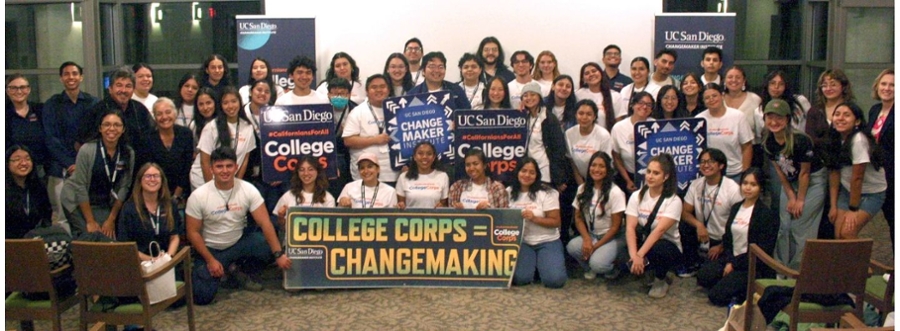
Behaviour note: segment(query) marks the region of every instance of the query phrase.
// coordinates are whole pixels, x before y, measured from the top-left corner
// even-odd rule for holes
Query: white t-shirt
[[[758,113],[760,109],[759,108],[762,101],[761,97],[754,93],[748,91],[746,96],[743,102],[737,109],[744,114],[746,123],[750,126],[752,131],[755,132],[757,131],[756,124],[754,119],[755,113]],[[756,136],[754,140],[754,144],[758,144],[761,140],[761,136]]]
[[[633,117],[630,117],[618,122],[614,125],[610,134],[613,142],[612,150],[617,153],[618,153],[626,169],[629,173],[634,174],[636,170],[635,163],[634,129],[635,123],[631,122]],[[647,121],[654,121],[654,119],[648,117]]]
[[[884,167],[876,171],[870,160],[869,149],[869,141],[862,133],[856,133],[851,139],[851,160],[853,165],[863,164],[867,164],[863,180],[861,193],[866,194],[884,192],[887,188],[887,181],[886,183]],[[845,166],[840,169],[841,179],[841,185],[849,192],[852,178],[852,166]]]
[[[148,96],[146,98],[142,98],[137,95],[137,93],[133,93],[131,99],[137,101],[141,103],[146,107],[150,114],[152,119],[156,117],[153,111],[153,105],[158,99],[158,97],[151,93],[148,93]]]
[[[367,93],[359,81],[353,81],[352,84],[352,88],[350,92],[350,100],[359,105],[367,100]],[[328,92],[328,82],[324,82],[314,91],[327,100]]]
[[[510,95],[510,101],[512,109],[519,109],[521,102],[522,90],[525,85],[534,81],[533,79],[529,78],[529,81],[525,83],[519,83],[516,79],[508,83],[508,87]]]
[[[565,134],[570,155],[580,175],[585,176],[589,167],[589,162],[592,155],[598,151],[602,151],[610,155],[612,150],[612,142],[610,133],[604,128],[595,123],[592,132],[585,136],[581,134],[579,126],[574,126],[568,129]]]
[[[684,204],[690,205],[694,207],[694,216],[702,222],[707,222],[706,226],[710,238],[714,240],[721,240],[725,232],[725,228],[730,212],[731,208],[734,204],[742,201],[743,199],[740,193],[740,186],[736,182],[729,178],[723,176],[721,179],[721,186],[717,185],[706,185],[706,178],[698,178],[693,180],[684,197]],[[715,199],[715,205],[712,207],[712,199]]]
[[[242,86],[239,90],[239,94],[243,103],[247,104],[251,102],[250,99],[250,85],[249,84]],[[276,100],[281,97],[285,94],[284,89],[280,86],[276,85],[274,89],[276,90],[277,95]]]
[[[479,203],[486,201],[489,202],[491,198],[487,189],[487,184],[480,184],[471,183],[469,190],[463,190],[460,195],[460,202],[465,209],[475,209]]]
[[[345,185],[337,200],[348,196],[351,200],[351,208],[397,208],[397,198],[395,189],[380,181],[377,187],[366,187],[363,190],[362,180],[357,180]]]
[[[189,128],[193,131],[194,108],[193,104],[183,104],[181,108],[176,115],[176,119],[175,123],[178,125],[184,126]]]
[[[578,101],[586,99],[589,99],[595,102],[598,108],[597,123],[604,128],[607,127],[606,122],[606,110],[603,104],[604,98],[602,92],[596,93],[590,91],[589,88],[580,88],[574,92]],[[621,95],[617,92],[611,90],[610,93],[612,100],[614,118],[617,118],[627,116],[627,104],[623,104]]]
[[[749,228],[753,212],[755,205],[748,207],[740,206],[731,227],[732,237],[732,245],[733,255],[735,256],[746,253],[748,249]]]
[[[312,203],[313,199],[313,193],[302,192],[303,200],[302,204],[298,203],[297,195],[290,191],[285,192],[277,202],[272,212],[273,215],[277,215],[278,211],[284,206],[291,207],[297,206],[304,207],[319,207],[332,208],[336,206],[336,201],[330,193],[325,192],[325,199],[324,203]]]
[[[406,171],[398,177],[396,185],[396,194],[406,198],[405,204],[407,208],[433,208],[442,200],[448,198],[449,188],[449,177],[444,171],[435,170],[428,174],[419,174],[418,178],[414,180],[406,178]]]
[[[722,77],[721,76],[717,74],[715,79],[711,81],[707,81],[705,74],[701,74],[700,76],[702,85],[704,86],[707,84],[711,83],[715,83],[721,85],[722,85],[721,79]]]
[[[551,211],[560,209],[558,192],[554,189],[540,190],[536,193],[534,201],[532,200],[527,192],[521,192],[515,201],[512,197],[512,189],[510,186],[507,190],[510,195],[509,209],[531,210],[535,217],[545,217],[545,213]],[[555,227],[550,228],[542,226],[525,219],[523,233],[523,243],[530,245],[535,245],[560,239],[559,228]]]
[[[367,101],[353,109],[345,119],[345,124],[342,137],[345,138],[353,136],[367,137],[371,137],[379,135],[381,130],[387,130],[384,127],[384,115],[383,108],[375,107],[370,108]],[[388,144],[370,146],[360,149],[350,149],[350,164],[352,178],[356,180],[360,178],[357,163],[359,156],[366,152],[373,153],[378,156],[380,171],[380,175],[379,180],[383,181],[392,182],[396,181],[398,176],[398,172],[392,169],[390,163],[390,157]]]
[[[329,104],[330,102],[327,97],[327,89],[324,95],[317,93],[317,91],[310,90],[308,94],[304,96],[300,96],[291,91],[280,96],[276,99],[275,105],[294,105],[317,104]]]
[[[726,155],[728,163],[726,171],[727,175],[732,176],[739,174],[742,170],[743,165],[742,162],[743,157],[741,145],[753,141],[753,134],[744,114],[736,109],[727,107],[724,116],[716,118],[710,115],[710,110],[705,110],[696,116],[707,119],[707,144],[708,148],[715,148],[720,150]]]
[[[623,212],[626,210],[626,200],[624,192],[616,185],[612,185],[609,194],[609,198],[603,208],[603,214],[601,217],[601,209],[598,205],[601,197],[600,188],[594,187],[592,199],[589,204],[589,208],[585,210],[581,210],[584,218],[587,222],[593,222],[593,228],[592,233],[598,236],[602,236],[606,234],[611,226],[611,219],[612,214]],[[585,185],[583,184],[578,187],[575,200],[573,200],[572,205],[578,213],[579,203],[578,198],[584,191]],[[590,224],[587,230],[591,230]]]
[[[642,88],[636,89],[633,83],[627,85],[621,89],[620,94],[621,98],[621,102],[627,112],[631,97],[635,94],[644,91],[649,92],[656,101],[658,92],[662,87],[658,85],[649,80],[648,84]]]
[[[458,85],[463,88],[466,97],[469,101],[471,105],[473,110],[480,110],[484,109],[483,98],[484,84],[479,81],[476,85],[471,87],[467,86],[461,81]]]
[[[553,84],[552,80],[549,80],[543,79],[541,80],[534,80],[540,85],[541,89],[541,95],[544,99],[548,96],[552,89],[552,84]]]
[[[538,165],[542,181],[547,183],[551,183],[550,166],[550,162],[543,139],[542,132],[542,122],[546,119],[547,113],[546,109],[542,109],[535,118],[529,115],[527,119],[527,123],[529,130],[527,144],[528,156],[534,158]]]
[[[237,146],[235,150],[237,158],[237,167],[240,167],[249,153],[256,148],[255,132],[251,124],[242,119],[239,119],[240,126],[238,127],[238,123],[228,123],[228,128],[232,135],[232,145],[234,145],[234,141],[237,140]],[[199,151],[210,155],[218,146],[218,131],[215,121],[210,121],[203,129],[197,147]],[[191,169],[191,183],[194,188],[198,187],[204,183],[199,152],[198,152]],[[236,138],[235,133],[238,129],[239,131]]]
[[[185,212],[186,215],[203,221],[201,234],[207,246],[214,249],[226,249],[235,244],[241,237],[244,229],[247,225],[248,217],[255,210],[263,205],[264,201],[258,190],[251,184],[235,177],[233,189],[227,190],[218,190],[215,186],[215,182],[211,181],[202,185],[193,191],[187,201]]]
[[[662,238],[671,242],[677,246],[680,252],[682,248],[680,239],[679,224],[682,208],[682,201],[676,194],[664,200],[657,213],[657,219],[651,224],[651,231],[655,230],[660,224],[660,218],[664,217],[675,220],[675,223],[663,234]],[[639,225],[645,226],[650,215],[660,197],[650,197],[649,188],[644,195],[642,201],[639,202],[639,197],[640,191],[634,192],[629,199],[626,210],[626,216],[637,217]]]

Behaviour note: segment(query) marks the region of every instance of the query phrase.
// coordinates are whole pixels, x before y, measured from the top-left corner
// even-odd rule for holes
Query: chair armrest
[[[161,276],[173,268],[187,257],[189,253],[190,249],[186,247],[180,250],[174,257],[160,268],[153,271],[153,272],[143,275],[142,277],[145,281],[149,281],[157,278]]]
[[[877,274],[893,273],[894,270],[892,266],[889,266],[879,262],[873,259],[871,259],[869,269],[870,267],[870,273]]]
[[[856,316],[852,313],[846,313],[841,316],[840,323],[841,328],[848,329],[862,329],[869,327],[864,323]]]
[[[756,244],[751,244],[749,248],[751,254],[751,258],[755,257],[780,274],[793,278],[797,278],[799,276],[799,272],[792,269],[782,264],[769,255],[764,251]]]
[[[67,271],[69,269],[71,269],[71,265],[70,264],[66,264],[54,270],[50,271],[51,277],[57,277],[61,275]]]

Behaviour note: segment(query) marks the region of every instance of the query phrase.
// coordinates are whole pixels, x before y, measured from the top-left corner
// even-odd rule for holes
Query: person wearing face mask
[[[152,109],[153,105],[156,101],[159,98],[150,92],[153,86],[153,69],[148,65],[144,63],[137,63],[132,67],[132,71],[135,73],[136,83],[134,88],[134,92],[131,99],[142,103],[148,110]],[[154,115],[151,110],[150,115]]]
[[[352,109],[356,108],[358,105],[349,99],[352,87],[349,81],[340,77],[336,77],[328,82],[328,95],[334,111],[335,127],[335,144],[336,164],[338,168],[338,178],[332,182],[328,189],[331,196],[338,196],[343,185],[352,181],[349,159],[350,159],[350,152],[342,138],[343,131],[347,122],[347,118]]]

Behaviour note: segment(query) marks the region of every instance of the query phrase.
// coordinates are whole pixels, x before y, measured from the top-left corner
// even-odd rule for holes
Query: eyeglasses
[[[144,176],[143,174],[143,179],[150,180],[158,180],[161,178],[161,174],[145,174]]]
[[[499,48],[497,47],[485,47],[484,49],[483,47],[483,52],[499,52]]]
[[[14,163],[29,162],[33,162],[32,161],[31,157],[20,157],[18,158],[11,158],[9,161],[9,162]]]
[[[435,70],[444,70],[447,68],[443,65],[435,65],[431,64],[426,66],[428,69]]]
[[[123,127],[123,124],[121,123],[102,123],[100,127],[106,129],[110,128],[114,128],[119,129]]]
[[[702,158],[699,162],[699,164],[704,165],[713,165],[717,163],[715,160],[710,159],[702,160]]]
[[[408,47],[407,46],[406,51],[415,53],[423,51],[421,47]]]
[[[652,107],[653,105],[653,103],[649,102],[639,101],[641,102],[637,102],[636,101],[635,106],[641,105],[639,106]]]
[[[820,86],[822,89],[826,89],[828,88],[833,89],[837,89],[841,88],[841,85],[836,83],[831,83],[833,84],[823,84]]]
[[[7,86],[7,89],[11,91],[26,91],[30,90],[30,85],[22,85],[20,86]]]

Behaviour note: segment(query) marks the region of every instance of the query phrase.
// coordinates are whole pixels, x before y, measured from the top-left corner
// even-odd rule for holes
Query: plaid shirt
[[[488,188],[490,208],[508,208],[509,201],[508,193],[501,182],[487,178],[486,187]],[[461,195],[463,191],[471,189],[472,183],[471,179],[461,179],[454,183],[449,190],[449,198],[451,206],[455,203],[460,202]]]

